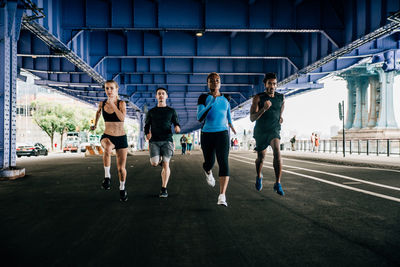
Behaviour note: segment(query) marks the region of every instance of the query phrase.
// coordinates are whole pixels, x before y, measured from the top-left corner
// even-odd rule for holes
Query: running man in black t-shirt
[[[280,151],[280,135],[281,125],[283,121],[282,116],[284,108],[284,95],[279,93],[275,92],[277,85],[277,78],[275,73],[267,73],[263,80],[266,90],[263,92],[254,96],[250,112],[250,119],[252,122],[256,121],[254,129],[254,137],[256,141],[256,146],[255,150],[257,151],[256,168],[257,175],[255,187],[258,191],[262,191],[262,179],[263,177],[261,172],[267,147],[271,146],[273,153],[273,166],[274,168],[276,181],[273,188],[279,195],[285,195],[280,182],[282,173],[282,165]]]
[[[162,173],[161,171],[162,185],[159,197],[168,197],[167,186],[169,180],[170,174],[169,162],[174,153],[174,146],[172,136],[171,124],[174,125],[175,134],[180,132],[180,126],[176,112],[173,108],[166,106],[166,100],[168,97],[167,89],[163,88],[158,88],[156,91],[156,98],[158,102],[157,106],[151,109],[146,116],[145,127],[145,131],[146,137],[149,141],[150,161],[153,166],[157,166],[162,163]]]

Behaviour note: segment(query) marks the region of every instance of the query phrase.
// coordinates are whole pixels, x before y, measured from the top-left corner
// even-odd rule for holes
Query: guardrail
[[[361,139],[359,140],[346,140],[345,145],[345,150],[346,154],[380,155],[393,156],[400,156],[400,139]],[[320,140],[318,150],[312,152],[338,153],[343,153],[343,140]],[[310,140],[296,140],[294,147],[295,150],[300,151],[311,151],[312,149]],[[284,149],[288,150],[292,149],[290,141],[289,142],[284,143]]]

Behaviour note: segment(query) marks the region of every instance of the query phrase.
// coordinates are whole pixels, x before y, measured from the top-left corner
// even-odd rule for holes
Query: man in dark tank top
[[[252,122],[256,121],[254,129],[254,136],[256,143],[257,158],[255,162],[257,175],[255,186],[258,191],[262,191],[262,180],[263,176],[261,172],[267,147],[271,146],[273,153],[273,164],[276,180],[273,189],[280,195],[285,195],[280,182],[282,173],[282,165],[280,151],[280,137],[281,123],[283,122],[282,115],[284,108],[284,95],[276,92],[277,82],[277,78],[275,73],[266,73],[263,81],[266,89],[265,91],[254,96],[250,112],[250,119]]]

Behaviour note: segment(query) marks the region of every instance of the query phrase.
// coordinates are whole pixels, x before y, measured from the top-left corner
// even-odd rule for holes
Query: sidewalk
[[[369,155],[347,154],[344,158],[342,153],[325,153],[321,152],[317,153],[300,151],[281,151],[283,158],[288,158],[308,160],[338,164],[347,165],[366,167],[384,168],[400,170],[400,156],[391,156],[389,157],[385,155],[375,156],[377,155]]]

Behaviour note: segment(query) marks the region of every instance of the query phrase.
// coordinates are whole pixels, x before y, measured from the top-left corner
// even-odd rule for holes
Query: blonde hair
[[[104,83],[103,88],[105,88],[105,84],[109,83],[113,83],[116,87],[118,90],[119,86],[118,83],[116,81],[112,80],[108,80]]]

